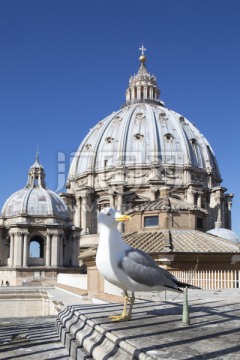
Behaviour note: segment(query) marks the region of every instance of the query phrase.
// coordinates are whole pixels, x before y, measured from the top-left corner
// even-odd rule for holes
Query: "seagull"
[[[134,292],[162,291],[169,290],[178,292],[182,292],[181,287],[197,288],[189,284],[178,281],[171,273],[164,269],[159,267],[150,255],[141,250],[133,248],[124,242],[118,229],[118,223],[131,220],[130,216],[122,214],[114,208],[106,207],[100,211],[98,216],[99,232],[99,243],[96,256],[96,263],[98,270],[103,277],[109,282],[123,290],[124,294],[124,305],[122,315],[108,317],[114,321],[122,321],[131,320],[133,307],[135,299]],[[129,311],[127,313],[127,306],[130,299]],[[129,298],[128,292],[131,292],[131,298]]]

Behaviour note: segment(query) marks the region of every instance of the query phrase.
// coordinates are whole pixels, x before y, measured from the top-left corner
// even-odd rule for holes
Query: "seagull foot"
[[[107,317],[113,321],[113,322],[122,321],[127,321],[131,319],[128,315],[114,315]]]

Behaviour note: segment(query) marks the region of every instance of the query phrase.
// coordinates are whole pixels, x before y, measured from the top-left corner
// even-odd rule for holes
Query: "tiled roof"
[[[240,252],[239,245],[230,241],[200,231],[192,230],[170,230],[172,231],[164,230],[166,231],[146,232],[136,232],[123,236],[124,240],[131,246],[141,249],[146,252],[151,253],[165,252],[178,253],[192,252],[197,253],[236,253]]]
[[[193,230],[162,230],[164,231],[143,232],[145,231],[134,232],[123,236],[124,241],[134,248],[137,248],[151,254],[156,253],[230,253],[240,253],[239,245],[228,240],[199,231]],[[97,246],[93,247],[81,252],[80,258],[82,259],[92,257],[96,255]]]
[[[146,232],[135,232],[127,235],[123,236],[124,241],[131,246],[138,248],[148,253],[158,252],[162,252],[164,250],[165,246],[165,241],[168,240],[168,235],[164,232],[150,232],[152,233]]]
[[[192,230],[176,230],[172,231],[171,230],[172,242],[174,245],[174,252],[202,252],[204,253],[209,252],[214,252],[218,253],[223,252],[240,252],[239,245],[228,240],[215,236],[200,231]]]

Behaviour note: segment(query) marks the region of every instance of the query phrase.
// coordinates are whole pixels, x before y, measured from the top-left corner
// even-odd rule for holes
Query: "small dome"
[[[43,166],[39,162],[39,158],[38,154],[37,154],[35,163],[31,166],[28,175],[28,181],[26,187],[16,192],[8,198],[3,207],[2,212],[2,216],[6,218],[16,216],[28,215],[31,216],[43,216],[54,217],[62,219],[68,219],[70,218],[68,210],[66,205],[60,197],[54,192],[46,188],[45,179],[45,175]]]
[[[231,230],[223,228],[215,228],[210,230],[206,233],[210,233],[209,234],[223,238],[227,240],[229,240],[235,243],[239,243],[240,241],[240,239],[238,235]]]
[[[66,205],[58,195],[52,191],[48,189],[42,188],[23,188],[12,195],[5,203],[2,210],[2,216],[7,218],[8,217],[25,215],[36,216],[46,216],[55,217],[63,219],[69,218],[69,214]]]

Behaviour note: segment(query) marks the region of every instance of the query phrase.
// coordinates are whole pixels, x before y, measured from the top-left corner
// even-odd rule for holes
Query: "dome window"
[[[185,118],[182,116],[180,116],[179,119],[180,123],[185,124]]]
[[[39,201],[47,201],[46,197],[42,195],[39,195],[38,198]]]
[[[161,112],[159,115],[159,120],[168,120],[167,116],[165,112]]]
[[[112,143],[114,139],[115,138],[109,137],[108,137],[104,140],[108,143]]]
[[[91,146],[92,145],[88,143],[88,144],[85,145],[86,149],[89,150]]]
[[[136,118],[140,120],[144,118],[145,118],[145,114],[144,113],[140,111],[141,112],[139,112],[136,114]]]
[[[114,124],[118,123],[123,120],[122,119],[120,116],[116,116],[114,120],[113,121]]]
[[[137,133],[135,135],[134,133],[134,137],[136,140],[140,140],[145,136],[143,134]]]
[[[170,141],[174,139],[173,135],[169,133],[168,133],[164,135],[164,138],[168,141]]]
[[[190,141],[193,145],[195,145],[197,141],[195,138],[191,138]]]

